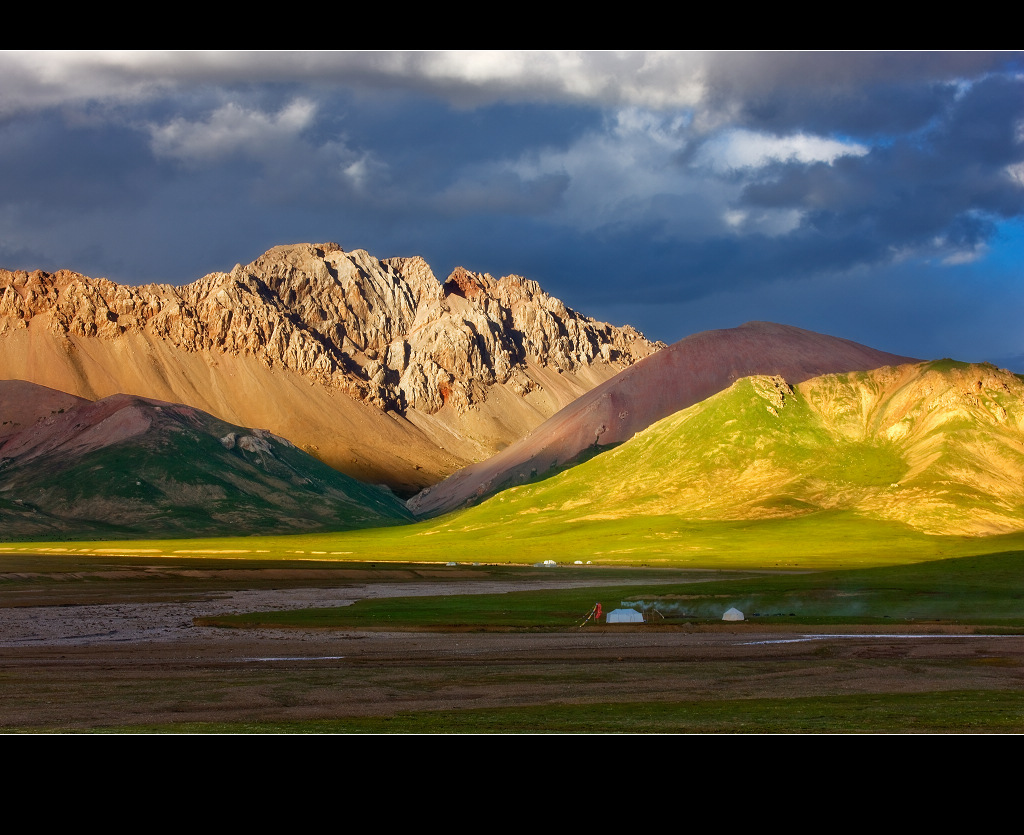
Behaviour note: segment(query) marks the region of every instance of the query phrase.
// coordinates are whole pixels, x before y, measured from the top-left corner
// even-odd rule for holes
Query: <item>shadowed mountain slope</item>
[[[512,488],[453,518],[459,528],[489,530],[497,540],[505,527],[526,538],[534,526],[581,525],[610,520],[633,520],[639,530],[656,518],[674,517],[687,520],[728,521],[794,518],[824,511],[848,511],[866,519],[900,523],[929,534],[982,536],[1024,530],[1024,383],[1018,375],[990,366],[941,361],[816,377],[794,386],[780,377],[749,377],[700,403],[658,422],[623,444],[542,482]],[[818,534],[827,548],[827,524]]]
[[[234,424],[267,427],[337,469],[366,481],[387,483],[407,495],[515,441],[573,399],[659,348],[633,329],[614,327],[580,315],[527,279],[512,275],[499,279],[458,268],[442,285],[421,258],[376,259],[360,249],[345,253],[336,243],[278,246],[246,266],[238,265],[229,273],[214,273],[180,288],[167,285],[125,286],[68,272],[0,272],[0,378],[26,380],[92,400],[123,392],[193,406]]]
[[[863,370],[904,363],[911,360],[842,339],[779,324],[752,322],[733,329],[709,331],[689,336],[636,364],[574,401],[525,437],[488,460],[466,468],[411,499],[408,506],[419,516],[438,515],[479,500],[507,487],[542,476],[550,470],[571,462],[592,448],[621,443],[662,418],[709,398],[741,378],[753,375],[779,375],[794,384],[825,373]]]
[[[0,422],[17,430],[0,437],[0,529],[4,538],[46,538],[56,536],[182,536],[337,530],[395,524],[412,519],[401,501],[387,490],[366,485],[333,470],[267,430],[248,430],[223,422],[195,408],[122,394],[90,402],[19,381],[0,381]],[[34,406],[37,418],[28,422]]]

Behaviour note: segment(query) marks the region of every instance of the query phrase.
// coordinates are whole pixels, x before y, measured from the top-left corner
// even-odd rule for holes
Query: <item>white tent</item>
[[[731,608],[723,614],[722,621],[743,621],[745,618],[743,613],[739,610],[735,608]]]
[[[645,622],[642,613],[634,609],[626,608],[620,608],[612,611],[607,614],[606,619],[606,623],[616,623]]]

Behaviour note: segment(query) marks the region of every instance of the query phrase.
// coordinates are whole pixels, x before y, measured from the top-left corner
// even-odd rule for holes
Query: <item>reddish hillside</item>
[[[547,420],[528,436],[484,462],[467,467],[437,485],[421,492],[408,503],[418,516],[434,516],[464,506],[514,484],[522,483],[572,461],[591,448],[621,443],[664,417],[704,400],[741,378],[753,375],[779,375],[794,384],[828,373],[859,371],[917,361],[884,352],[842,339],[774,323],[752,322],[733,329],[710,331],[694,334],[641,361],[582,396]]]
[[[89,402],[88,400],[54,389],[21,380],[0,380],[0,443],[10,436],[32,425],[44,417],[57,414]]]

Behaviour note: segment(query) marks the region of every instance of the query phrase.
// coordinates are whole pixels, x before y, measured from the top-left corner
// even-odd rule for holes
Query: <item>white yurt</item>
[[[644,623],[643,614],[635,609],[625,608],[620,608],[612,611],[607,614],[606,619],[606,623]]]

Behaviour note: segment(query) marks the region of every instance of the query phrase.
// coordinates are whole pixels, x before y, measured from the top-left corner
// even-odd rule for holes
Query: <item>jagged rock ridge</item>
[[[523,277],[496,278],[459,269],[442,285],[422,258],[377,259],[362,250],[347,252],[332,243],[277,246],[250,264],[179,287],[164,285],[126,286],[69,272],[0,272],[0,378],[25,379],[92,400],[122,392],[191,405],[238,425],[264,425],[340,470],[365,480],[385,482],[407,495],[516,440],[573,399],[659,348],[630,327],[616,328],[579,315]]]
[[[600,361],[626,367],[656,349],[634,329],[613,327],[582,316],[543,291],[536,282],[514,275],[499,279],[458,268],[442,286],[421,257],[378,260],[362,250],[344,252],[336,243],[276,247],[246,267],[238,265],[229,273],[214,273],[180,288],[164,285],[126,286],[65,271],[50,274],[0,271],[0,331],[25,326],[37,315],[50,313],[49,328],[62,334],[113,339],[132,331],[146,331],[188,351],[211,350],[256,356],[270,367],[281,366],[381,407],[403,412],[410,407],[431,415],[450,403],[461,411],[486,399],[488,386],[512,382],[524,395],[536,385],[526,372],[527,359],[566,372]]]

